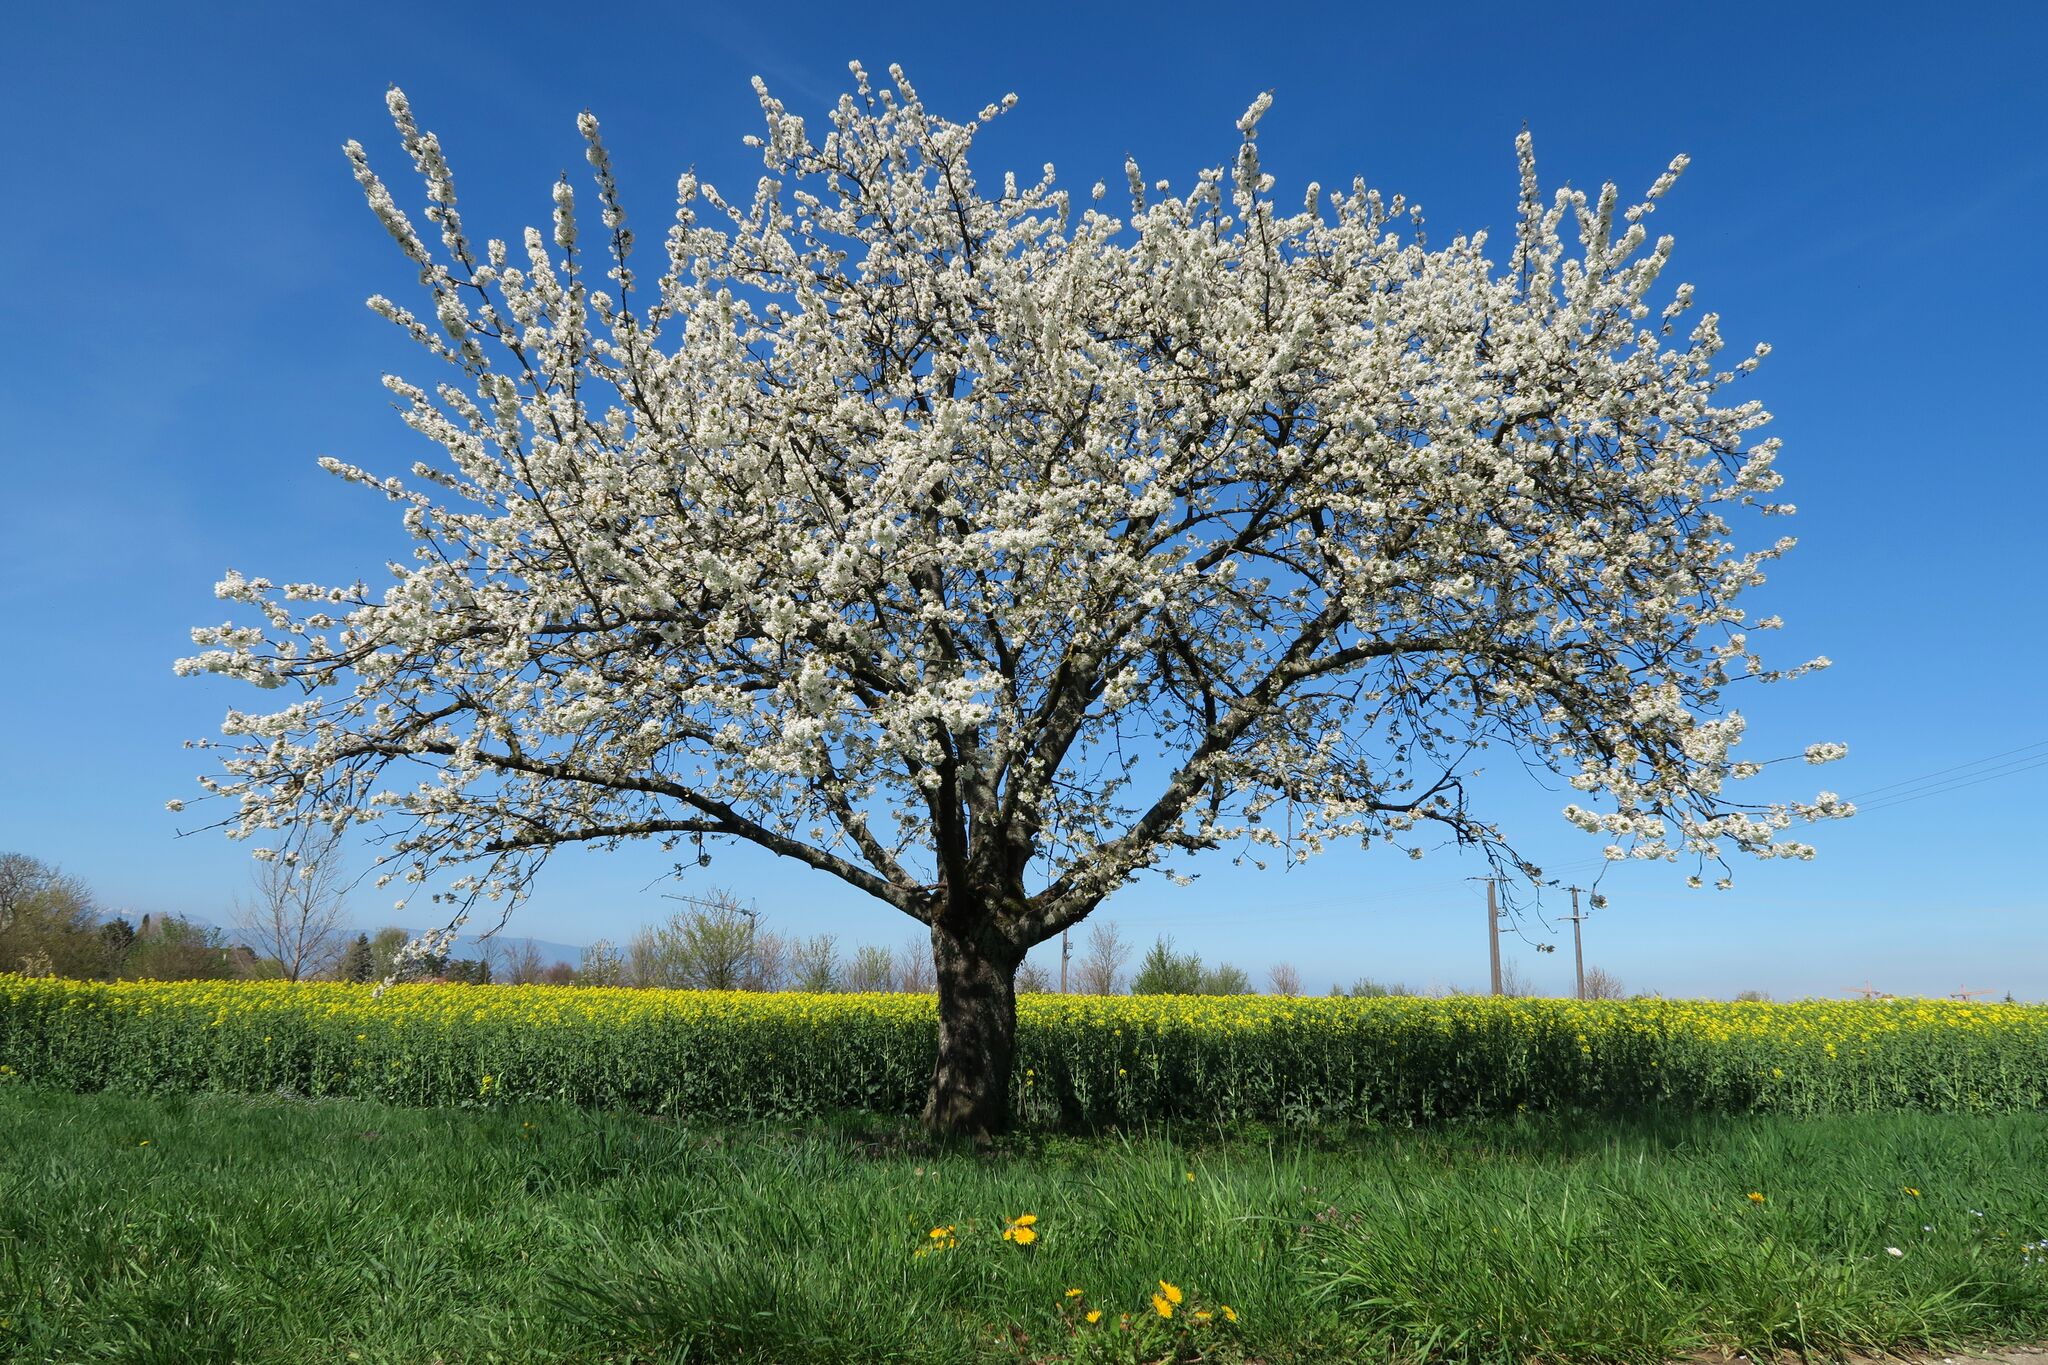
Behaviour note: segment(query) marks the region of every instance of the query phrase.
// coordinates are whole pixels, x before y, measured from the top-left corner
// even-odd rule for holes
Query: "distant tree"
[[[1038,962],[1028,959],[1019,965],[1016,981],[1016,988],[1019,993],[1053,993],[1056,988],[1056,982],[1048,969]]]
[[[507,984],[516,985],[532,984],[540,979],[548,964],[534,941],[529,937],[503,943],[497,946],[491,962],[487,964],[486,982],[494,977]]]
[[[372,966],[372,979],[379,981],[390,979],[396,971],[398,954],[411,939],[411,935],[406,929],[396,926],[386,926],[376,931],[369,941]]]
[[[1404,996],[1412,994],[1411,988],[1399,983],[1382,983],[1371,978],[1362,977],[1355,980],[1347,992],[1333,987],[1333,994],[1347,994],[1353,998],[1378,998],[1392,996]]]
[[[113,974],[119,963],[108,959],[110,940],[101,936],[100,913],[85,883],[25,854],[0,854],[0,971],[26,971],[75,978],[106,978]]]
[[[340,956],[344,947],[343,871],[339,856],[339,835],[328,829],[304,832],[281,848],[260,850],[252,866],[252,894],[236,899],[231,921],[238,937],[260,955],[277,961],[284,979],[296,982],[327,971]]]
[[[1075,967],[1074,988],[1081,993],[1100,995],[1118,994],[1124,986],[1123,970],[1132,952],[1113,920],[1099,919],[1091,923],[1086,952]]]
[[[1251,978],[1246,971],[1226,962],[1204,971],[1201,994],[1214,995],[1241,995],[1255,993]]]
[[[1269,972],[1268,981],[1269,993],[1279,996],[1288,997],[1300,996],[1302,989],[1302,983],[1299,971],[1289,963],[1283,962],[1275,965]]]
[[[895,989],[901,992],[923,994],[936,990],[936,978],[928,936],[912,935],[895,958],[896,970]]]
[[[337,963],[334,973],[336,979],[346,982],[366,983],[376,979],[374,954],[369,936],[360,932],[353,941],[347,945]]]
[[[582,950],[578,976],[581,984],[598,987],[615,987],[624,984],[626,979],[626,961],[609,940],[600,938]]]
[[[755,935],[753,959],[745,988],[760,991],[776,991],[784,988],[789,973],[792,948],[792,941],[777,933],[761,928]]]
[[[447,961],[439,974],[450,983],[478,986],[490,985],[493,978],[493,966],[491,961],[487,957],[474,959],[455,959]]]
[[[1746,989],[1737,994],[1732,998],[1737,1002],[1768,1002],[1773,998],[1768,992],[1752,989]]]
[[[221,931],[177,916],[145,917],[145,928],[138,932],[119,973],[124,980],[230,980],[240,975],[232,948]]]
[[[850,992],[886,992],[895,989],[896,967],[893,955],[888,948],[863,944],[855,952],[844,971],[844,988]]]
[[[540,982],[547,985],[560,986],[573,984],[578,981],[578,971],[566,963],[557,961],[548,965],[541,975]]]
[[[759,911],[726,889],[714,888],[701,896],[691,898],[664,922],[642,929],[629,944],[627,959],[636,985],[709,990],[741,990],[762,988]]]
[[[99,968],[89,975],[110,979],[116,976],[131,950],[136,937],[135,927],[125,918],[117,917],[99,924],[97,934],[99,945]]]
[[[1203,993],[1207,977],[1198,954],[1179,954],[1174,951],[1171,937],[1161,935],[1142,960],[1129,986],[1133,995],[1166,994],[1194,995]]]
[[[1507,997],[1529,997],[1535,993],[1533,986],[1517,964],[1504,956],[1502,961],[1500,978],[1501,984],[1500,995]]]
[[[1205,967],[1199,955],[1175,953],[1171,937],[1160,936],[1142,960],[1130,986],[1131,994],[1239,995],[1253,993],[1250,976],[1243,970],[1229,963],[1222,963],[1213,968]]]
[[[91,892],[82,880],[28,855],[17,853],[0,853],[0,933],[8,932],[19,918],[59,921],[68,921],[90,916],[95,908]]]
[[[842,985],[835,936],[828,934],[821,934],[791,944],[789,967],[789,980],[792,988],[799,991],[821,993],[837,991]]]
[[[625,983],[635,987],[671,989],[684,985],[678,937],[666,924],[642,925],[628,940],[623,955]]]
[[[1620,979],[1600,967],[1588,967],[1584,974],[1584,998],[1590,1000],[1621,1000],[1628,997]]]

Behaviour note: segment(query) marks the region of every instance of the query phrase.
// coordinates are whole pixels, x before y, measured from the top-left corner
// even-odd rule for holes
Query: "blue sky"
[[[1422,202],[1436,236],[1512,222],[1515,132],[1528,123],[1547,184],[1646,186],[1677,151],[1694,164],[1655,221],[1737,352],[1766,339],[1776,351],[1747,391],[1773,408],[1801,546],[1757,598],[1786,617],[1782,661],[1828,653],[1835,669],[1749,702],[1753,757],[1839,739],[1852,755],[1830,769],[1791,768],[1783,791],[1919,796],[1820,830],[1816,863],[1739,868],[1733,893],[1688,892],[1680,868],[1626,868],[1605,882],[1612,904],[1587,924],[1587,956],[1634,988],[1676,994],[1836,994],[1866,981],[1905,994],[1983,987],[2048,998],[2048,903],[2036,873],[2048,759],[2040,521],[2048,484],[2041,420],[2048,282],[2037,255],[2048,210],[2048,103],[2035,64],[2048,24],[2036,7],[1948,5],[1911,16],[1871,6],[1274,7],[1265,26],[1238,5],[967,7],[876,15],[805,5],[572,9],[507,4],[460,12],[421,6],[38,6],[12,15],[0,75],[11,211],[0,217],[7,327],[0,337],[0,607],[10,628],[0,691],[0,846],[63,864],[119,909],[225,916],[247,876],[246,848],[209,834],[181,839],[164,799],[195,794],[185,739],[213,734],[235,688],[171,676],[191,625],[220,619],[210,586],[228,566],[280,579],[372,577],[404,548],[391,510],[318,472],[317,455],[400,471],[415,455],[377,380],[422,364],[362,298],[408,289],[405,264],[363,207],[338,148],[357,136],[392,173],[401,165],[380,98],[395,80],[446,145],[480,236],[545,221],[549,183],[581,163],[574,114],[598,112],[639,220],[660,221],[681,168],[742,191],[760,168],[738,141],[759,119],[747,81],[759,72],[794,110],[819,113],[844,85],[846,60],[904,64],[930,104],[963,115],[1010,90],[1022,101],[980,154],[985,169],[1056,162],[1066,184],[1118,183],[1124,154],[1178,183],[1232,153],[1234,119],[1261,89],[1277,92],[1260,144],[1282,194],[1357,174]],[[1206,864],[1196,886],[1134,885],[1105,909],[1135,939],[1159,934],[1254,970],[1292,960],[1314,988],[1364,975],[1426,987],[1484,982],[1483,895],[1465,862],[1340,852],[1284,876]],[[667,908],[659,854],[561,857],[512,927],[547,940],[618,939]],[[701,876],[757,899],[779,929],[900,945],[917,926],[824,878],[731,850]],[[1599,848],[1555,817],[1564,796],[1518,779],[1491,783],[1499,815],[1540,862],[1584,881]],[[1569,927],[1532,918],[1507,955],[1539,987],[1569,986]],[[1959,765],[1970,786],[1892,786]],[[390,916],[367,890],[352,906],[367,926]]]

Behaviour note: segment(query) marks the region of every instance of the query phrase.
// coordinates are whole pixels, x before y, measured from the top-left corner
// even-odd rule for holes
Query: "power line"
[[[1858,800],[1903,787],[1913,787],[1948,774],[1961,772],[1966,769],[1979,768],[1994,761],[2048,746],[2047,738],[1975,760],[1939,770],[1914,778],[1906,779],[1849,794],[1848,799]]]
[[[2019,767],[1993,772],[1968,780],[1955,781],[1929,790],[1900,795],[1859,808],[1860,811],[1872,811],[1884,809],[1932,796],[1947,795],[1981,783],[2048,766],[2048,754]]]

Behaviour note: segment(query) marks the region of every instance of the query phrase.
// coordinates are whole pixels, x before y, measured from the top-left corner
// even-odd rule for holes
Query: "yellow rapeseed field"
[[[1100,997],[1031,995],[1021,998],[1014,1093],[1025,1123],[1063,1125],[1190,1117],[1305,1123],[1331,1119],[1405,1120],[1540,1110],[1652,1106],[1717,1112],[2010,1111],[2048,1108],[2048,1007],[1927,1001],[1759,1003],[1453,998]],[[932,996],[732,993],[554,987],[397,986],[382,993],[348,984],[83,982],[0,975],[0,1080],[84,1090],[272,1092],[360,1097],[410,1106],[488,1105],[537,1100],[705,1118],[811,1115],[844,1108],[911,1113],[922,1101],[936,1043]]]

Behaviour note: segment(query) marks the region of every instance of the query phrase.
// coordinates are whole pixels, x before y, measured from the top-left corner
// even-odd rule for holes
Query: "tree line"
[[[708,990],[932,993],[937,987],[930,945],[914,933],[902,945],[841,945],[835,935],[789,936],[763,926],[763,911],[726,888],[678,899],[679,908],[618,944],[602,938],[583,950],[578,965],[550,960],[531,938],[483,941],[475,958],[444,954],[402,959],[412,931],[396,925],[349,935],[335,845],[330,840],[305,846],[293,860],[258,859],[250,892],[233,903],[231,931],[173,915],[144,914],[137,920],[103,910],[84,881],[25,854],[0,853],[0,972],[105,980],[259,979],[577,985]],[[1017,990],[1026,993],[1236,995],[1258,990],[1248,972],[1229,962],[1210,963],[1161,934],[1131,969],[1134,948],[1113,920],[1092,921],[1086,943],[1062,976],[1041,962],[1026,960],[1017,971]],[[1304,990],[1299,970],[1284,961],[1270,968],[1263,986],[1267,994],[1298,997]],[[1412,994],[1406,985],[1361,978],[1329,994],[1356,997]],[[1626,995],[1619,980],[1596,967],[1586,971],[1587,998],[1616,1000]],[[1504,992],[1512,996],[1535,993],[1510,964],[1504,964]]]
[[[228,979],[257,973],[259,958],[248,947],[232,943],[218,928],[170,915],[144,915],[137,921],[103,912],[84,881],[26,855],[0,852],[0,971],[90,979]]]
[[[533,940],[486,941],[477,957],[430,955],[405,961],[401,953],[413,934],[399,925],[350,934],[332,842],[306,847],[294,858],[256,861],[249,893],[234,903],[231,930],[170,914],[144,914],[138,921],[103,909],[84,880],[20,852],[0,854],[0,971],[99,980],[259,979],[581,985],[716,990],[928,993],[937,989],[930,946],[915,935],[899,946],[841,944],[835,935],[789,936],[763,926],[761,909],[723,888],[681,900],[679,908],[618,944],[601,939],[583,950],[578,965],[548,960]],[[1086,944],[1062,976],[1041,962],[1025,961],[1017,977],[1020,992],[1244,995],[1256,990],[1247,971],[1227,962],[1210,965],[1161,935],[1130,971],[1134,949],[1112,920],[1092,923]],[[1300,994],[1300,973],[1284,962],[1272,969],[1266,985],[1271,994]],[[1351,994],[1390,993],[1362,982]]]

